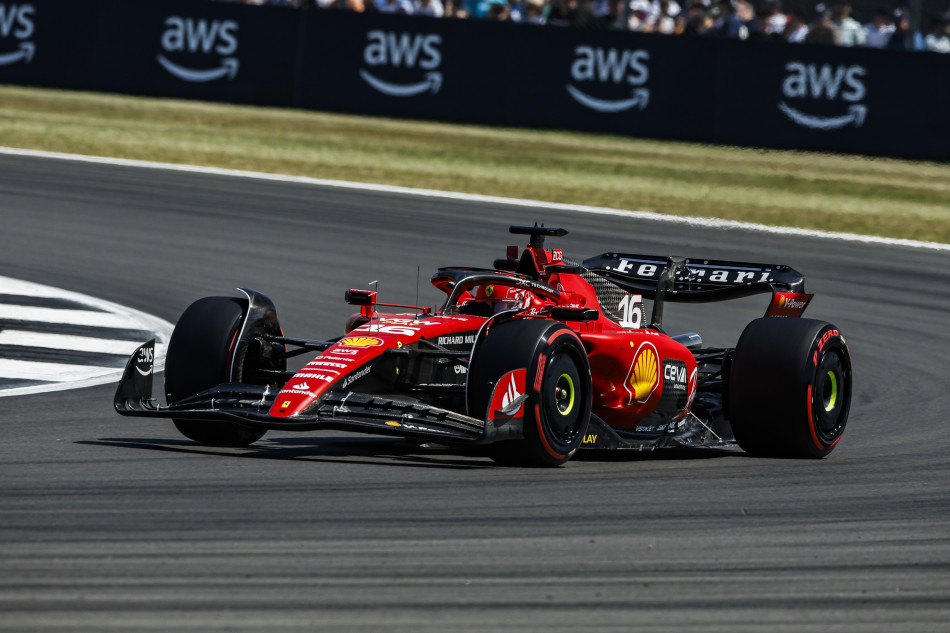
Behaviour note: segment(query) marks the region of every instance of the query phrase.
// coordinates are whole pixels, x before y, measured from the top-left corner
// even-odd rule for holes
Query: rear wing
[[[717,260],[607,253],[584,260],[583,265],[589,270],[628,290],[650,297],[654,296],[666,270],[672,269],[672,287],[667,290],[666,300],[678,302],[699,302],[714,301],[776,291],[804,293],[804,275],[787,266]]]
[[[583,267],[628,291],[654,299],[654,324],[659,325],[662,319],[662,306],[665,301],[685,303],[711,302],[769,293],[773,296],[765,316],[800,316],[813,295],[805,294],[804,275],[788,266],[720,260],[698,259],[631,254],[606,253],[584,260]]]

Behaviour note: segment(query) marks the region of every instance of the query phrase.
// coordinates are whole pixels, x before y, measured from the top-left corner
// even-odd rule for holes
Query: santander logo
[[[182,80],[194,83],[210,82],[223,78],[233,80],[238,73],[239,61],[234,55],[238,48],[237,32],[239,27],[237,22],[230,20],[221,21],[171,16],[165,20],[166,28],[161,37],[161,45],[164,52],[157,55],[157,60],[169,73]],[[189,53],[212,57],[217,65],[210,68],[192,68],[173,61],[167,57],[166,53],[170,55]]]
[[[379,30],[374,30],[367,33],[367,41],[363,57],[365,64],[373,69],[373,72],[365,68],[359,70],[360,77],[374,89],[386,95],[396,97],[410,97],[426,93],[437,94],[441,87],[444,75],[439,71],[442,59],[441,49],[442,37],[437,34],[421,34],[397,33]],[[384,74],[386,68],[394,68],[421,69],[419,80],[406,83],[398,83],[382,79],[376,75]]]
[[[572,82],[564,87],[575,101],[587,108],[604,113],[616,113],[636,108],[642,111],[649,105],[650,91],[645,85],[649,78],[649,51],[642,49],[635,50],[584,46],[577,46],[575,50],[575,57],[570,70]],[[592,92],[599,94],[612,93],[617,98],[606,98],[589,94]],[[623,86],[625,94],[619,95],[616,86]],[[590,87],[581,88],[573,84],[583,84]]]
[[[15,40],[16,50],[0,54],[0,66],[9,65],[20,62],[27,63],[31,62],[35,52],[35,45],[29,40],[35,32],[34,18],[36,9],[30,4],[10,4],[0,3],[0,42],[11,38]],[[1,44],[2,48],[7,48]]]

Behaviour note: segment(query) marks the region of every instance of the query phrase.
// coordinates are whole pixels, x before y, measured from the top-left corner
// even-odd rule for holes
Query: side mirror
[[[366,306],[370,306],[376,304],[376,297],[377,293],[373,291],[351,289],[346,291],[345,296],[346,303],[351,305]]]

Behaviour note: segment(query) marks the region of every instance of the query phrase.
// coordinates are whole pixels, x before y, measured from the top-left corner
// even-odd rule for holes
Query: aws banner
[[[89,82],[95,70],[94,58],[87,47],[94,46],[94,19],[98,12],[98,6],[91,12],[82,9],[74,4],[37,1],[27,2],[0,1],[0,82],[83,89],[89,87]],[[78,53],[70,59],[70,51]]]
[[[695,39],[633,37],[629,34],[470,21],[426,19],[401,16],[371,16],[342,13],[312,13],[303,54],[305,69],[301,98],[303,107],[373,114],[497,124],[564,128],[676,138],[695,138],[701,127],[693,119],[700,94],[704,104],[715,90],[715,60],[710,58],[708,43]],[[682,61],[691,60],[685,79]]]
[[[25,2],[0,1],[0,82],[325,110],[350,113],[487,124],[567,129],[647,137],[768,147],[848,152],[950,160],[950,89],[950,55],[811,46],[455,20],[181,0],[32,0]]]
[[[752,54],[744,42],[716,42],[718,61],[714,141],[772,147],[866,153],[945,160],[950,158],[950,118],[944,114],[950,107],[950,90],[945,90],[950,77],[950,56],[930,53],[753,43]]]
[[[480,22],[311,11],[307,30],[300,106],[366,114],[579,130],[629,135],[769,147],[850,152],[938,159],[949,159],[950,118],[942,115],[950,109],[950,56],[688,37],[678,37]]]
[[[294,84],[299,12],[290,9],[258,11],[259,7],[208,2],[165,0],[158,1],[88,0],[81,2],[34,0],[27,2],[0,1],[0,81],[47,86],[260,104],[291,105]]]

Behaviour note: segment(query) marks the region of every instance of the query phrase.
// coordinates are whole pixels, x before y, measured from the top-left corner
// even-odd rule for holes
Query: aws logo
[[[424,79],[398,83],[381,79],[365,69],[360,69],[359,73],[363,80],[376,90],[389,96],[408,97],[419,95],[426,92],[437,93],[441,87],[443,76],[439,69],[442,59],[441,49],[442,37],[437,34],[421,34],[397,33],[379,30],[374,30],[367,33],[367,43],[364,49],[364,61],[368,66],[382,70],[386,68],[419,69],[424,71]]]
[[[605,98],[591,95],[571,83],[566,84],[566,90],[577,102],[586,107],[599,112],[610,113],[622,112],[634,108],[645,109],[649,103],[650,91],[644,86],[649,78],[649,51],[641,49],[634,50],[583,46],[577,46],[575,50],[575,58],[571,66],[570,72],[573,82],[593,84],[592,88],[601,95],[613,93],[617,98]],[[617,87],[624,87],[621,97]]]
[[[165,29],[161,38],[162,49],[168,54],[186,54],[221,57],[214,61],[220,65],[207,69],[195,69],[170,61],[162,52],[157,55],[158,62],[171,74],[185,81],[198,83],[212,81],[226,77],[231,81],[236,77],[239,67],[239,61],[234,55],[238,48],[237,32],[239,23],[231,20],[222,21],[186,18],[172,15],[165,20]]]
[[[799,62],[790,62],[784,67],[787,73],[782,85],[782,93],[788,99],[806,99],[802,106],[811,109],[811,113],[793,107],[784,101],[779,102],[778,107],[787,117],[797,124],[812,129],[826,131],[838,129],[850,125],[861,127],[864,123],[867,113],[867,106],[859,102],[865,98],[867,92],[864,80],[867,73],[866,68],[858,65],[846,66],[834,66],[830,64],[806,64]],[[847,107],[844,113],[837,107],[839,113],[823,114],[829,111],[829,101],[832,105],[842,100]],[[815,114],[816,110],[823,111],[822,114]]]
[[[17,50],[5,53],[0,53],[0,66],[13,64],[18,62],[29,63],[33,58],[35,51],[35,45],[28,40],[33,36],[35,30],[34,21],[35,9],[33,5],[27,4],[21,5],[15,4],[11,5],[0,3],[0,39],[5,40],[12,37],[16,41]]]

